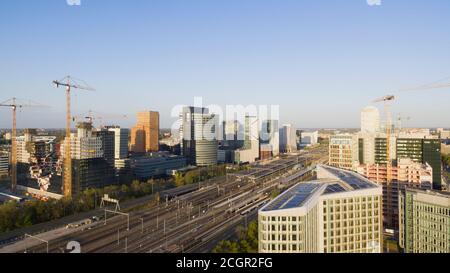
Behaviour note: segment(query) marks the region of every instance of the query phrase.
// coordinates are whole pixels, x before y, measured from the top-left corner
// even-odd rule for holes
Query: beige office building
[[[317,166],[318,180],[299,183],[266,205],[258,212],[259,230],[259,253],[380,253],[382,249],[382,187],[354,172],[322,165]]]
[[[138,153],[155,152],[159,151],[159,116],[159,112],[139,112],[137,115],[137,125],[131,129],[131,137],[130,150],[133,152]]]
[[[351,170],[356,168],[358,164],[358,139],[357,135],[345,134],[339,135],[334,135],[330,137],[329,150],[329,164],[334,167]]]

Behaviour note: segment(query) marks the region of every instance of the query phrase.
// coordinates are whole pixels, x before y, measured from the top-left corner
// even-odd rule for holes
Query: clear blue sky
[[[27,110],[19,113],[19,127],[64,127],[64,91],[51,85],[51,81],[69,74],[85,80],[97,89],[96,93],[80,92],[73,96],[74,114],[84,113],[90,109],[98,112],[129,115],[130,119],[116,122],[125,126],[133,125],[136,111],[152,109],[161,112],[162,127],[169,127],[174,120],[169,111],[177,104],[193,104],[194,96],[203,96],[205,104],[280,104],[281,122],[292,123],[298,127],[359,127],[359,111],[373,100],[400,88],[419,85],[450,76],[450,0],[383,0],[381,6],[369,6],[365,0],[95,0],[82,0],[81,6],[68,6],[65,0],[2,0],[0,6],[0,102],[14,96],[33,100],[53,107],[45,110]],[[411,117],[408,126],[450,127],[450,88],[425,92],[401,93],[392,111]],[[10,112],[4,108],[0,113],[0,127],[10,127]]]

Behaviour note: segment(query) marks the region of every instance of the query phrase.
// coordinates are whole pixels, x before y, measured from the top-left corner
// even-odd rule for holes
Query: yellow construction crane
[[[374,101],[374,103],[384,102],[384,109],[386,117],[386,157],[387,177],[387,181],[389,184],[392,180],[392,171],[391,150],[391,145],[392,123],[392,117],[390,109],[390,103],[395,100],[395,96],[391,95],[390,95],[383,97]]]
[[[72,171],[71,148],[71,122],[72,118],[71,113],[71,98],[70,94],[72,89],[78,89],[82,90],[95,91],[95,89],[84,83],[80,84],[79,81],[69,76],[68,76],[59,81],[53,81],[57,89],[61,86],[66,87],[66,129],[65,150],[64,161],[63,163],[64,167],[63,188],[63,192],[65,197],[72,197]]]
[[[11,184],[12,184],[11,188],[12,192],[16,192],[17,182],[17,144],[16,140],[17,136],[17,109],[28,107],[44,107],[46,106],[34,103],[24,103],[18,102],[16,98],[13,98],[1,103],[0,102],[0,107],[7,107],[11,108],[12,112],[12,121],[11,144]]]

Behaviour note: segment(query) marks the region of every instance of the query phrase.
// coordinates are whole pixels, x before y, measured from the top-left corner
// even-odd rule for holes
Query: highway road
[[[259,208],[269,200],[271,191],[281,185],[288,186],[309,177],[311,171],[305,165],[326,160],[327,156],[325,148],[322,147],[296,155],[292,155],[278,159],[268,163],[252,165],[250,170],[239,172],[209,181],[198,186],[194,185],[184,188],[188,190],[175,189],[164,192],[160,204],[151,207],[121,215],[103,211],[101,220],[84,228],[75,230],[69,234],[64,234],[49,241],[48,250],[51,253],[69,252],[66,245],[73,240],[80,244],[82,253],[133,253],[210,252],[217,242],[232,235],[236,226],[247,220],[255,219]],[[26,251],[30,253],[47,253],[47,244],[43,243],[36,246],[30,247]],[[20,242],[15,245],[14,252],[26,252],[19,247]]]

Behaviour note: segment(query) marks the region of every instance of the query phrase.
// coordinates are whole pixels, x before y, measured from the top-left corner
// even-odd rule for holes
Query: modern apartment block
[[[217,131],[219,127],[218,124],[218,116],[214,114],[209,114],[209,110],[205,108],[189,107],[184,107],[182,113],[182,125],[180,129],[180,134],[182,137],[183,146],[182,144],[183,155],[187,158],[189,164],[199,166],[208,166],[217,164],[218,156],[218,146]]]
[[[382,187],[354,172],[328,166],[318,165],[317,170],[318,180],[299,183],[282,194],[259,210],[258,214],[259,230],[259,253],[380,253],[382,249]]]
[[[398,200],[399,192],[406,187],[426,189],[432,189],[432,177],[433,171],[430,165],[415,162],[410,159],[399,159],[396,165],[391,167],[391,181],[387,182],[387,169],[386,165],[361,165],[357,168],[357,172],[383,187],[383,217],[384,227],[398,231],[399,227],[398,208]]]
[[[132,128],[131,133],[131,139],[130,150],[135,153],[142,153],[155,152],[159,151],[159,135],[160,119],[159,112],[149,111],[151,112],[139,112],[137,115],[137,122],[136,126]]]
[[[401,192],[399,200],[399,213],[400,221],[399,244],[405,253],[450,253],[450,194],[447,192],[429,191],[409,188]]]
[[[329,164],[334,167],[351,170],[355,168],[358,164],[358,160],[359,156],[358,151],[358,139],[357,135],[345,134],[339,135],[334,135],[330,137],[329,150]]]

